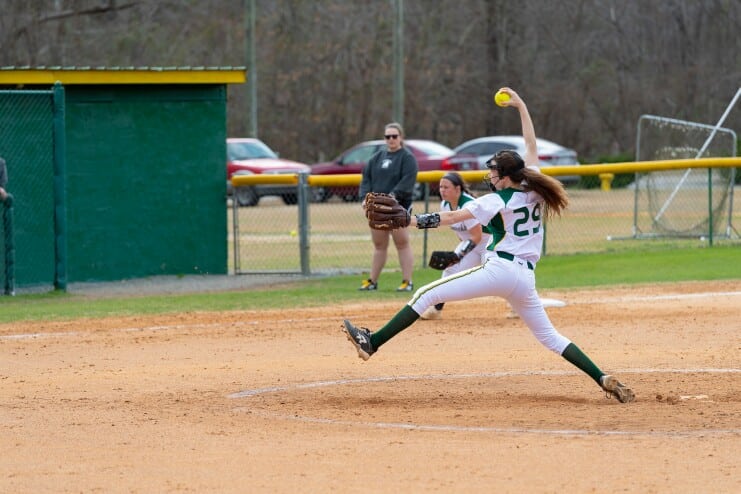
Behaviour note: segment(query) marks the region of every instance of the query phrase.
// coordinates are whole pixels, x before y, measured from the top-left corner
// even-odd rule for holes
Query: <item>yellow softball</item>
[[[503,104],[511,99],[511,98],[509,94],[501,91],[497,91],[494,96],[494,100],[495,104],[501,107],[506,106]]]

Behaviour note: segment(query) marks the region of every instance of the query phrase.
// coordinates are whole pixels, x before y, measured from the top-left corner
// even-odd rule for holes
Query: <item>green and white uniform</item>
[[[481,240],[472,251],[467,254],[457,263],[445,269],[442,274],[443,278],[478,265],[482,264],[487,247],[493,236],[487,232],[487,228],[485,226]],[[476,219],[468,219],[449,226],[453,231],[461,242],[471,239],[470,229],[480,224]],[[441,200],[440,211],[450,211],[460,209],[467,203],[476,199],[464,191],[460,196],[457,204],[454,209],[449,201]]]
[[[498,296],[506,299],[535,336],[544,346],[560,355],[571,342],[554,328],[544,309],[537,292],[534,271],[541,254],[543,235],[542,213],[543,199],[539,194],[510,188],[488,194],[465,203],[462,208],[470,210],[477,222],[488,226],[493,236],[485,254],[486,260],[483,264],[431,283],[419,289],[408,304],[417,314],[422,314],[430,305],[487,296]]]
[[[542,212],[542,198],[535,192],[524,192],[518,189],[508,188],[482,197],[480,203],[465,207],[475,216],[476,220],[488,225],[488,229],[493,233],[493,239],[487,249],[487,257],[497,256],[497,252],[505,253],[530,263],[533,270],[540,257],[543,239],[543,229],[541,220]],[[497,212],[492,216],[491,211]]]

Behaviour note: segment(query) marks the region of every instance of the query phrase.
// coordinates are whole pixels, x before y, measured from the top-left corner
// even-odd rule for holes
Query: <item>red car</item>
[[[256,206],[262,196],[275,195],[280,196],[285,204],[291,205],[297,203],[297,195],[296,186],[290,185],[260,185],[245,187],[238,187],[232,191],[231,178],[235,175],[298,173],[310,173],[311,168],[306,164],[279,158],[277,154],[261,141],[255,138],[227,138],[227,190],[241,206]]]
[[[417,160],[419,171],[458,170],[477,169],[476,158],[471,156],[470,161],[458,159],[455,163],[448,159],[455,154],[453,150],[435,141],[416,139],[404,139],[404,146],[413,153]],[[381,140],[374,140],[360,143],[342,153],[331,162],[318,163],[311,166],[311,174],[315,175],[350,174],[360,174],[374,153],[385,146],[385,142]],[[312,199],[316,202],[324,202],[334,195],[338,196],[345,201],[358,201],[358,187],[312,187]],[[414,200],[423,199],[424,189],[422,184],[416,183],[413,196]],[[437,184],[431,184],[431,193],[437,193],[438,188]]]

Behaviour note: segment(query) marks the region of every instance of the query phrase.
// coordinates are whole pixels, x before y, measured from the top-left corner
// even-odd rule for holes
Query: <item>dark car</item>
[[[460,159],[453,163],[448,159],[454,154],[453,150],[444,145],[432,140],[412,139],[404,139],[404,146],[413,153],[417,160],[419,171],[476,169],[476,158]],[[345,151],[331,162],[318,163],[311,166],[311,175],[360,174],[374,153],[386,145],[384,140],[374,140],[360,143]],[[358,201],[359,187],[339,186],[337,187],[312,187],[313,201],[318,202],[323,202],[335,195],[346,201]],[[424,189],[420,183],[415,185],[414,200],[418,200],[423,197]],[[437,184],[431,184],[431,193],[437,193]]]
[[[264,143],[257,138],[227,138],[227,188],[228,194],[232,194],[240,206],[256,206],[262,196],[275,195],[280,196],[285,204],[297,204],[297,191],[295,185],[266,185],[244,186],[232,190],[231,178],[235,175],[270,174],[293,174],[310,171],[310,167],[306,164],[279,158],[277,154]]]

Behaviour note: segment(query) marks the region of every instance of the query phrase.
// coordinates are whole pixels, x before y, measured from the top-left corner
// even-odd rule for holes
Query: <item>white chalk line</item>
[[[241,327],[248,326],[257,327],[262,321],[243,321],[225,322],[212,323],[180,324],[137,327],[119,328],[110,329],[109,332],[155,332],[171,330],[188,329],[196,329],[223,328],[229,326],[237,326]],[[16,340],[23,339],[56,338],[96,334],[96,330],[83,332],[77,331],[66,331],[35,333],[12,334],[8,335],[0,335],[0,340]],[[297,323],[301,321],[294,319],[288,319],[286,320],[269,321],[272,323],[291,322]],[[318,320],[324,320],[329,318],[318,318]],[[302,319],[304,321],[313,319]]]
[[[574,302],[574,304],[584,305],[593,304],[609,304],[625,302],[640,302],[670,300],[682,300],[712,298],[735,296],[741,296],[741,291],[731,291],[729,292],[710,292],[694,293],[674,294],[647,296],[630,296],[610,297],[580,302],[582,301]]]
[[[371,422],[349,421],[310,417],[258,411],[242,407],[232,409],[236,412],[245,412],[267,418],[287,420],[318,424],[389,429],[397,429],[423,431],[516,434],[533,434],[561,436],[651,436],[680,437],[698,437],[737,434],[741,434],[741,429],[716,429],[677,431],[637,431],[566,429],[509,428],[505,427],[474,426],[433,425],[385,422]]]
[[[235,327],[257,327],[262,325],[289,324],[301,323],[309,321],[318,322],[328,321],[335,322],[339,320],[335,317],[316,317],[297,319],[293,318],[265,320],[252,320],[225,322],[186,324],[165,325],[121,328],[111,329],[110,332],[152,332],[183,329],[200,329]],[[696,299],[727,296],[741,296],[741,291],[732,291],[728,292],[710,292],[679,294],[661,295],[645,297],[640,296],[612,297],[584,301],[568,302],[574,305],[609,304],[624,302],[643,302],[650,301]],[[60,331],[56,332],[43,332],[0,335],[0,340],[15,340],[72,337],[94,334],[95,331]],[[352,318],[357,316],[348,316]]]
[[[562,436],[652,436],[679,437],[698,437],[713,435],[741,434],[741,428],[723,429],[702,429],[678,431],[666,431],[560,429],[451,425],[412,424],[408,423],[353,421],[280,413],[282,412],[257,410],[242,406],[232,409],[237,412],[243,412],[268,418],[319,424],[390,429],[398,429],[424,431],[455,432],[498,433],[507,434],[536,434]],[[430,374],[414,376],[384,376],[361,378],[317,381],[286,386],[269,387],[246,390],[228,395],[230,399],[248,398],[264,394],[351,384],[443,379],[495,378],[514,376],[532,376],[541,375],[556,376],[579,375],[577,371],[506,371],[504,372],[455,374]],[[615,372],[621,374],[674,373],[709,373],[734,374],[741,373],[741,369],[731,368],[702,368],[698,369],[624,369]],[[681,397],[686,399],[699,397],[703,395],[696,397]]]

